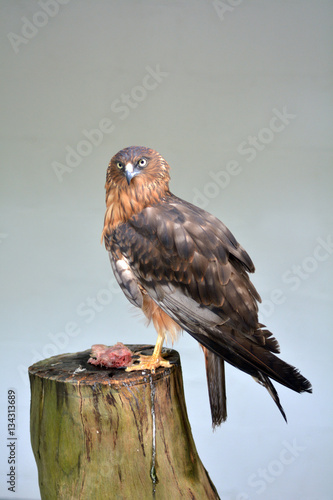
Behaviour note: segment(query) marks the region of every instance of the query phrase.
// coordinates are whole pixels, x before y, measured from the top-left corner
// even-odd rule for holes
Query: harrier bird
[[[130,302],[141,309],[147,318],[152,321],[157,331],[157,341],[152,357],[142,356],[138,365],[134,365],[128,369],[155,371],[159,366],[168,366],[168,362],[163,358],[162,347],[165,337],[169,335],[173,341],[183,329],[199,342],[204,351],[208,386],[213,426],[218,425],[227,418],[226,406],[224,361],[249,374],[267,389],[286,420],[286,416],[270,378],[297,392],[312,392],[310,383],[299,371],[276,356],[279,351],[278,343],[271,333],[258,320],[258,303],[262,300],[249,278],[249,273],[254,272],[254,266],[250,257],[223,223],[211,214],[173,195],[169,189],[169,166],[159,153],[149,148],[132,146],[121,150],[110,160],[106,177],[106,212],[102,238],[109,253],[113,271],[117,281]]]

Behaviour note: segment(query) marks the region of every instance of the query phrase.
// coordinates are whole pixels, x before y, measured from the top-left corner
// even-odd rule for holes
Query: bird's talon
[[[157,357],[151,356],[139,355],[139,363],[133,365],[126,368],[126,371],[130,372],[131,371],[142,371],[146,370],[152,372],[150,373],[155,374],[157,368],[162,367],[169,368],[173,365],[168,361],[164,360],[162,356]]]

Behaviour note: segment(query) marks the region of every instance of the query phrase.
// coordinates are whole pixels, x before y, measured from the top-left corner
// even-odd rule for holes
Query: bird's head
[[[155,189],[160,190],[161,188],[168,191],[168,184],[170,179],[169,172],[169,166],[159,153],[147,147],[142,147],[132,146],[123,149],[113,156],[108,166],[106,178],[106,188],[107,190],[113,187],[123,190],[130,190],[134,189],[136,191],[142,188]]]
[[[124,149],[113,156],[108,166],[106,177],[106,204],[107,208],[105,216],[105,221],[102,238],[107,236],[119,224],[125,222],[131,217],[145,208],[158,202],[170,194],[169,189],[169,165],[157,152],[149,148],[132,146]]]

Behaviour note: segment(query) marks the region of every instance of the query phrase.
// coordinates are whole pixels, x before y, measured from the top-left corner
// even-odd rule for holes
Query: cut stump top
[[[111,386],[115,388],[126,385],[130,386],[145,383],[152,378],[155,381],[169,375],[175,368],[180,366],[180,360],[179,353],[172,349],[163,348],[164,359],[168,360],[173,366],[169,368],[159,367],[154,374],[149,371],[136,371],[128,372],[123,368],[110,368],[95,366],[88,362],[91,351],[90,349],[80,352],[63,354],[42,360],[29,367],[29,375],[60,382],[92,386],[99,384]],[[154,349],[154,345],[126,345],[133,353],[137,354],[142,353],[146,355],[151,355]]]

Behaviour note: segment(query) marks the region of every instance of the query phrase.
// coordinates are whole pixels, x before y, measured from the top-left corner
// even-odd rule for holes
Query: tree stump
[[[38,469],[40,492],[43,500],[156,499],[219,499],[218,495],[197,453],[187,415],[179,354],[173,350],[166,350],[168,359],[172,364],[172,368],[160,368],[154,373],[137,371],[127,372],[123,369],[100,368],[87,363],[90,354],[89,350],[78,353],[59,355],[40,361],[29,368],[31,391],[31,442]],[[145,354],[151,354],[153,346],[130,346],[130,350],[136,352],[145,350]]]

